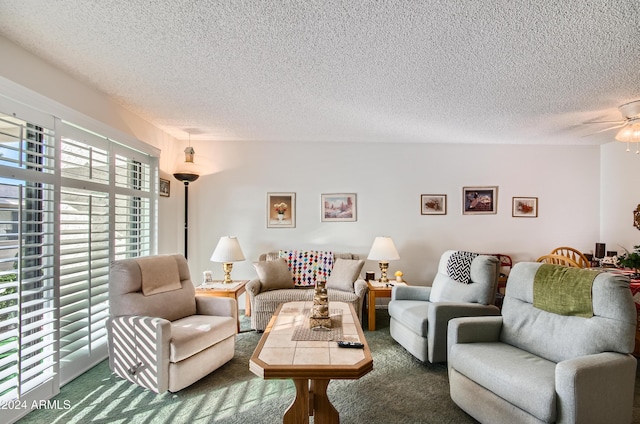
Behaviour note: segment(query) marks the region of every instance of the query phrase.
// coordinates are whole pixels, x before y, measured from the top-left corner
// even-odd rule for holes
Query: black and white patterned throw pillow
[[[470,282],[470,268],[472,260],[480,254],[464,251],[456,251],[449,257],[447,264],[447,273],[450,278],[460,283],[467,284]]]

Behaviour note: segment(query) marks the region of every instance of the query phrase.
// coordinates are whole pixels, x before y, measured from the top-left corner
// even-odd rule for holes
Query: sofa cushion
[[[359,278],[361,270],[364,264],[364,260],[350,260],[337,258],[330,275],[326,282],[326,289],[334,289],[342,291],[354,292],[354,282]]]
[[[170,356],[170,362],[176,363],[185,359],[227,338],[236,334],[237,326],[237,322],[234,318],[219,316],[194,315],[171,322],[171,329]]]
[[[261,284],[261,291],[266,291],[280,289],[290,289],[294,287],[293,279],[286,262],[283,258],[271,261],[261,261],[253,263],[255,269]]]
[[[428,312],[432,302],[417,300],[391,300],[388,305],[388,309],[389,315],[403,324],[421,337],[427,337],[428,329]]]
[[[158,317],[173,321],[196,313],[195,289],[191,281],[187,260],[180,254],[162,255],[167,261],[177,263],[178,267],[181,289],[159,293],[149,296],[144,296],[141,289],[142,280],[140,267],[136,258],[118,260],[111,263],[109,269],[109,308],[111,316],[136,315]]]
[[[467,284],[460,284],[447,275],[446,266],[450,256],[456,251],[448,251],[443,254],[441,258],[439,268],[432,284],[432,289],[429,300],[432,302],[454,302],[477,303],[485,305],[492,304],[494,299],[497,288],[497,272],[499,264],[497,258],[493,256],[483,255],[476,256],[471,262],[469,271],[470,279]]]
[[[142,281],[141,282],[142,291],[143,295],[148,296],[155,294],[178,290],[182,288],[177,261],[170,255],[161,255],[157,256],[151,256],[135,258],[140,268]]]
[[[264,311],[273,313],[279,304],[294,301],[309,301],[313,300],[314,289],[293,288],[288,289],[284,289],[268,291],[263,291],[256,295],[252,307],[251,313]]]
[[[555,373],[556,363],[549,361],[517,348],[503,343],[464,343],[451,346],[448,358],[450,364],[455,370],[514,405],[544,422],[555,422],[557,416],[555,382]]]
[[[263,312],[265,311],[273,313],[279,304],[286,302],[299,301],[313,301],[314,290],[310,288],[295,288],[293,289],[285,289],[273,291],[262,292],[255,296],[254,303],[252,306],[252,312]],[[358,300],[358,296],[353,292],[347,292],[331,289],[327,290],[329,305],[331,309],[331,301],[338,301],[352,304]]]
[[[559,362],[576,357],[599,353],[604,351],[632,353],[636,326],[636,320],[628,317],[635,317],[636,313],[627,278],[613,273],[601,273],[595,277],[592,288],[593,310],[594,316],[590,318],[559,315],[536,308],[533,304],[533,282],[536,274],[542,263],[521,262],[515,265],[510,275],[502,310],[504,321],[500,337],[501,341],[533,353],[554,362]]]

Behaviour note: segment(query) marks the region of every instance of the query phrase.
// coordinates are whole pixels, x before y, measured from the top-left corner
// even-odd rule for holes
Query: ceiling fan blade
[[[626,120],[608,120],[604,121],[586,121],[581,123],[585,125],[590,124],[594,124],[609,123],[613,123],[622,124],[626,123]]]
[[[600,133],[615,129],[620,128],[626,125],[626,122],[624,122],[617,125],[605,128],[588,134],[582,136],[582,137],[586,137],[594,135]]]

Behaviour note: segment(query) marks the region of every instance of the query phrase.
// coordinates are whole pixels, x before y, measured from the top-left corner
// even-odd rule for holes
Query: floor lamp
[[[188,257],[188,187],[190,182],[194,182],[199,178],[198,174],[187,172],[180,172],[172,174],[176,179],[184,183],[185,190],[184,209],[184,255],[187,260]],[[185,149],[185,163],[193,163],[193,159],[195,152],[193,148],[190,146]]]

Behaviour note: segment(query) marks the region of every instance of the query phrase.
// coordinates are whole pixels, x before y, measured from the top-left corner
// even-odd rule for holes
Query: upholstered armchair
[[[538,263],[517,263],[509,276],[501,317],[456,318],[450,321],[448,366],[451,398],[463,409],[481,423],[631,423],[637,360],[632,355],[636,322],[636,313],[627,277],[610,273]]]
[[[484,255],[450,250],[443,253],[440,259],[437,273],[431,287],[417,286],[395,286],[392,290],[392,297],[388,307],[390,317],[390,335],[409,352],[421,361],[435,363],[447,361],[447,324],[453,317],[499,315],[500,311],[493,303],[496,295],[500,264],[495,256]]]
[[[196,297],[185,256],[177,254],[155,256],[115,261],[110,265],[109,286],[110,315],[107,324],[110,369],[121,377],[157,393],[179,391],[212,372],[227,362],[234,356],[237,327],[237,306],[234,298]]]

